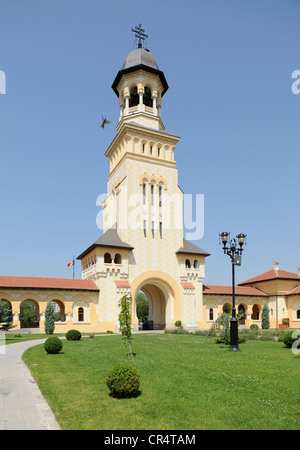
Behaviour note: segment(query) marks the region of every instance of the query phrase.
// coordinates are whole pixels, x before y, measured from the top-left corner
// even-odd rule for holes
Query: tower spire
[[[135,37],[138,38],[138,48],[142,48],[142,40],[145,40],[145,38],[148,38],[148,35],[144,34],[145,31],[146,30],[141,28],[141,24],[140,24],[134,28],[131,29],[131,31],[135,33]]]

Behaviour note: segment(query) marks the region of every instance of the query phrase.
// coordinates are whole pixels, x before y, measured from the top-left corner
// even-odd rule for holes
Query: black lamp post
[[[235,265],[241,265],[241,257],[245,241],[246,235],[241,233],[234,238],[230,239],[230,232],[223,232],[219,235],[222,241],[224,253],[230,256],[232,264],[232,317],[230,321],[230,351],[239,351],[238,342],[238,321],[236,317],[235,298]]]

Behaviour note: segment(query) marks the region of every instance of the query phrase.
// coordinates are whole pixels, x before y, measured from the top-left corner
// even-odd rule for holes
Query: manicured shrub
[[[81,339],[81,335],[80,331],[74,329],[70,329],[66,334],[66,339],[70,341],[76,341]]]
[[[46,334],[53,334],[55,328],[55,324],[54,321],[55,321],[54,314],[54,310],[53,305],[51,301],[50,300],[47,304],[45,312],[45,330]]]
[[[269,309],[267,303],[265,303],[262,310],[262,318],[261,325],[262,329],[268,329],[270,328],[269,315]]]
[[[52,336],[45,341],[44,345],[44,349],[45,349],[47,353],[52,354],[56,354],[60,352],[62,348],[62,342],[58,337],[54,336]]]
[[[177,320],[175,323],[175,327],[181,327],[182,325],[182,324],[181,320]]]
[[[250,330],[258,330],[258,325],[256,324],[251,324],[250,326]]]
[[[296,332],[293,338],[292,336],[295,330],[293,330],[286,333],[285,334],[283,340],[284,343],[287,348],[291,348],[293,344],[296,340],[299,340],[299,336]],[[300,344],[298,344],[298,348],[300,348]]]
[[[106,384],[110,390],[113,397],[121,398],[134,396],[139,391],[140,383],[140,376],[138,371],[133,366],[125,364],[119,364],[110,370],[106,380]]]

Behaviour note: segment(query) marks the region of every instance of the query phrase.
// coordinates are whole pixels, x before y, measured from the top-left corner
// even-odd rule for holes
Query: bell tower
[[[182,193],[178,186],[178,178],[174,154],[176,146],[180,138],[165,131],[161,116],[162,98],[169,88],[164,73],[160,70],[152,53],[147,49],[142,48],[141,40],[145,34],[140,25],[135,31],[139,40],[138,48],[128,54],[112,85],[113,89],[119,100],[120,113],[116,136],[105,154],[108,158],[110,169],[108,187],[108,196],[104,204],[104,231],[115,225],[120,238],[127,242],[134,242],[138,239],[142,239],[143,245],[150,240],[152,247],[155,242],[163,247],[171,228],[173,231],[173,238],[175,247],[181,247],[183,238],[182,219]],[[176,203],[172,212],[167,209],[168,201],[171,197]],[[177,222],[176,231],[173,226],[175,217]]]
[[[157,130],[165,130],[160,117],[160,112],[162,104],[162,98],[168,89],[168,85],[163,72],[159,70],[153,54],[148,49],[138,48],[128,54],[121,69],[118,73],[112,85],[112,88],[118,97],[120,110],[119,127],[124,123],[134,123]]]
[[[138,329],[135,298],[140,290],[144,291],[149,303],[149,317],[156,328],[172,328],[176,320],[181,320],[186,328],[195,329],[203,318],[202,289],[205,260],[208,253],[184,239],[183,226],[183,193],[178,185],[178,173],[175,158],[175,150],[180,138],[166,131],[161,119],[162,99],[169,88],[163,72],[159,69],[153,54],[142,46],[141,42],[146,35],[140,25],[134,30],[138,39],[138,47],[128,54],[112,85],[114,91],[119,101],[120,114],[115,137],[105,153],[109,163],[109,171],[107,187],[107,196],[102,205],[103,213],[103,235],[79,257],[85,269],[82,276],[94,279],[100,289],[99,312],[104,327],[118,327],[118,302],[122,294],[130,293],[133,298],[131,316],[134,329]],[[188,262],[193,261],[193,270]]]

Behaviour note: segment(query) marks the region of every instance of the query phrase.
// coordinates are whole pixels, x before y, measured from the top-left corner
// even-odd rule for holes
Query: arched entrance
[[[252,308],[252,312],[251,319],[254,320],[259,320],[260,309],[259,306],[260,305],[254,304]]]
[[[142,291],[148,300],[149,306],[149,312],[148,321],[153,321],[153,329],[160,329],[173,328],[176,320],[182,320],[181,313],[181,291],[174,279],[164,272],[152,270],[139,275],[131,282],[131,294],[133,301],[132,319],[132,324],[135,330],[138,331],[138,319],[136,313],[136,297],[139,292]]]
[[[238,309],[238,314],[239,324],[241,325],[245,325],[246,313],[246,309],[244,304],[239,304]]]
[[[65,322],[66,318],[65,311],[65,307],[63,302],[59,300],[55,299],[53,300],[52,301],[53,308],[54,310],[55,322]]]
[[[153,330],[161,329],[165,329],[166,325],[166,302],[168,298],[168,294],[166,289],[157,282],[150,282],[152,283],[147,283],[140,287],[140,291],[143,292],[148,301],[148,318],[144,325],[143,329],[155,329]]]
[[[181,302],[182,300],[182,291],[174,279],[167,273],[157,270],[149,270],[138,275],[130,284],[131,290],[131,296],[133,300],[132,305],[132,324],[135,331],[138,331],[138,319],[136,313],[136,297],[139,291],[142,291],[147,297],[149,304],[149,316],[148,320],[152,320],[154,329],[174,328],[174,323],[178,320],[182,320]]]
[[[39,328],[39,305],[36,301],[29,299],[24,301],[20,304],[20,316],[19,314],[20,326],[22,328]]]

